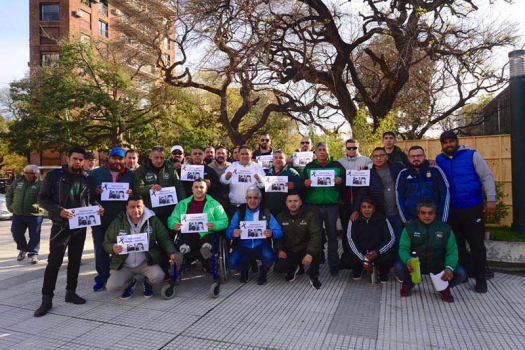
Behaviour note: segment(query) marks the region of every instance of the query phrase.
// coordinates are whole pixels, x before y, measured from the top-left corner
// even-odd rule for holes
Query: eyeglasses
[[[419,154],[415,155],[410,155],[409,158],[422,158],[426,155],[422,154]]]
[[[310,144],[310,142],[308,141],[301,141],[300,144]]]
[[[260,139],[261,142],[268,142],[271,140],[269,139]]]
[[[386,154],[380,154],[378,155],[373,155],[372,158],[377,159],[381,159],[387,156]]]
[[[182,153],[177,151],[170,153],[173,155],[182,155]]]
[[[24,172],[25,175],[37,175],[33,172]]]
[[[356,150],[359,148],[357,147],[346,147],[346,150]]]

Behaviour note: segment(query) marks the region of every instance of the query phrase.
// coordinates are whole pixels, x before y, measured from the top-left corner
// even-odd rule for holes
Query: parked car
[[[12,213],[10,213],[7,209],[6,203],[6,199],[4,194],[0,194],[0,220],[7,220],[12,219]]]

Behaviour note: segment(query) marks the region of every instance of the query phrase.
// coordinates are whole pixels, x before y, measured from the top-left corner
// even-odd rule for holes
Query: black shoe
[[[321,251],[320,258],[320,264],[324,264],[326,261],[325,255],[324,251]]]
[[[337,266],[333,265],[335,266],[330,266],[330,272],[331,276],[335,276],[334,277],[338,275],[339,271],[338,266]]]
[[[253,273],[257,273],[259,270],[258,263],[257,265],[257,260],[251,260],[250,263],[251,272]]]
[[[384,284],[388,283],[389,279],[388,277],[388,273],[384,272],[386,273],[380,273],[379,275],[379,279],[382,284]]]
[[[317,290],[321,288],[322,283],[319,281],[318,277],[310,277],[310,283],[313,288]]]
[[[299,265],[299,269],[297,273],[298,277],[300,275],[306,274],[305,273],[304,265],[300,264],[302,265]]]
[[[206,259],[208,260],[204,260],[201,262],[203,270],[207,273],[211,274],[213,273],[212,262],[211,264],[211,259]]]
[[[259,270],[258,285],[265,285],[267,282],[267,275],[268,269],[262,266],[261,266]]]
[[[285,279],[287,282],[291,282],[295,280],[300,268],[301,267],[297,266],[294,271],[291,272],[286,275]]]
[[[476,281],[475,292],[480,293],[487,293],[488,288],[486,279],[481,278],[477,278]]]
[[[353,280],[360,280],[362,278],[364,271],[365,270],[361,267],[362,268],[354,268],[353,273]]]
[[[241,271],[240,276],[240,280],[238,280],[242,283],[247,283],[249,279],[249,271],[247,270],[245,271]]]
[[[42,303],[40,307],[34,312],[34,317],[40,317],[46,315],[48,312],[52,307],[52,302],[53,296],[42,295]]]
[[[82,298],[79,296],[74,292],[66,291],[65,302],[72,303],[77,305],[84,304],[86,303],[86,299]]]

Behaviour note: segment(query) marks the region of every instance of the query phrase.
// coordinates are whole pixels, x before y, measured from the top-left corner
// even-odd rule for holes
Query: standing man
[[[452,227],[456,237],[459,254],[459,264],[464,266],[469,274],[474,274],[476,281],[475,292],[482,293],[487,293],[486,270],[486,249],[484,243],[485,221],[485,213],[489,216],[494,214],[496,207],[496,194],[494,178],[482,156],[477,152],[464,145],[460,145],[457,137],[453,131],[444,131],[439,138],[442,146],[442,153],[437,156],[436,161],[445,174],[449,182],[451,195],[450,204],[451,208],[448,222]],[[483,205],[482,186],[487,197],[486,206]],[[465,242],[469,243],[472,259],[467,252]]]
[[[340,189],[345,186],[345,168],[338,162],[333,160],[329,153],[328,145],[324,142],[316,143],[315,152],[317,159],[307,164],[304,170],[304,185],[307,189],[307,203],[314,209],[316,209],[317,218],[320,228],[325,227],[328,240],[328,260],[330,267],[330,272],[332,276],[337,276],[339,260],[337,230],[336,224],[339,212],[338,207],[340,196]],[[312,172],[316,170],[334,170],[334,180],[330,187],[312,187]]]
[[[123,148],[116,147],[110,150],[108,162],[104,165],[92,171],[88,177],[88,182],[92,197],[95,197],[105,210],[105,214],[101,220],[101,225],[92,227],[92,231],[95,255],[95,263],[97,274],[93,288],[96,293],[104,289],[110,274],[110,258],[108,253],[104,250],[103,245],[104,239],[107,229],[113,220],[122,212],[126,210],[126,201],[123,197],[118,201],[102,201],[101,196],[104,191],[109,191],[102,187],[102,183],[128,183],[128,194],[131,194],[134,184],[135,174],[125,166],[125,154]]]
[[[286,206],[286,200],[288,195],[292,193],[295,194],[300,194],[300,177],[296,170],[295,170],[286,164],[286,156],[283,150],[275,150],[273,154],[273,166],[265,172],[267,176],[286,176],[288,179],[286,186],[288,188],[288,192],[265,192],[265,199],[266,207],[271,210],[272,215],[277,216]]]
[[[53,224],[51,229],[48,260],[48,264],[45,271],[42,292],[42,304],[34,313],[34,317],[40,317],[46,314],[52,307],[52,301],[59,270],[62,264],[65,251],[68,250],[68,257],[67,280],[65,301],[76,304],[85,304],[86,300],[77,295],[76,291],[81,260],[86,234],[86,228],[69,229],[69,220],[76,216],[70,209],[98,204],[94,198],[90,198],[86,175],[83,168],[85,150],[80,147],[72,147],[68,153],[67,164],[63,165],[61,169],[57,169],[47,174],[43,182],[38,198],[39,205],[49,212],[49,217]],[[97,213],[102,216],[105,210],[101,207]]]
[[[171,148],[170,152],[170,156],[166,163],[168,163],[172,165],[174,169],[178,172],[178,173],[180,177],[180,170],[181,166],[184,162],[184,158],[185,156],[183,148],[179,145],[176,145]]]
[[[269,155],[273,154],[273,151],[271,147],[271,140],[269,134],[265,132],[262,132],[258,141],[259,147],[259,149],[254,152],[253,151],[252,159],[256,159],[259,156]]]
[[[86,151],[84,159],[83,168],[83,169],[87,176],[88,175],[90,171],[94,168],[95,164],[95,156],[94,152],[88,151]]]
[[[204,167],[204,171],[203,178],[207,184],[207,193],[211,196],[216,200],[220,198],[220,182],[219,177],[216,172],[205,163],[205,150],[201,147],[197,146],[192,149],[191,156],[192,165],[201,165]],[[187,197],[192,196],[192,190],[193,180],[189,181],[182,181],[185,191]]]
[[[125,163],[126,168],[134,172],[138,169],[139,165],[139,155],[138,151],[133,149],[128,149],[125,154],[125,158],[126,164]]]
[[[346,234],[351,214],[353,213],[355,204],[360,188],[355,186],[346,186],[341,189],[341,203],[339,206],[339,214],[342,226],[343,237],[342,240],[344,252],[350,252],[350,248],[347,235]],[[370,169],[373,165],[372,160],[369,158],[361,155],[358,150],[359,148],[359,142],[354,139],[348,139],[345,143],[345,155],[337,161],[347,170],[355,170]]]
[[[215,158],[215,150],[213,146],[207,146],[205,150],[205,156],[204,161],[206,164],[210,164]]]
[[[232,151],[232,156],[231,163],[238,162],[240,160],[239,151],[240,146],[235,146],[233,150]]]
[[[386,131],[388,132],[383,133],[382,139],[382,143],[385,150],[388,156],[388,160],[391,162],[401,162],[405,165],[409,164],[408,163],[408,157],[399,147],[395,145],[397,141],[396,134],[390,131]]]
[[[40,247],[40,243],[41,227],[43,219],[44,211],[38,204],[38,194],[42,185],[42,181],[38,179],[39,171],[38,166],[34,165],[29,165],[24,168],[24,176],[14,181],[8,188],[5,196],[7,209],[13,214],[11,229],[11,233],[19,251],[17,258],[18,261],[22,261],[27,255],[31,264],[38,264],[38,254]],[[26,241],[25,234],[27,229],[29,232],[29,242]]]
[[[278,257],[275,267],[275,272],[282,272],[286,273],[286,281],[290,282],[294,281],[299,271],[301,266],[305,267],[309,266],[308,273],[312,287],[315,289],[320,289],[321,283],[318,278],[319,274],[320,254],[322,241],[321,232],[315,215],[306,204],[303,204],[298,194],[288,194],[286,201],[286,206],[276,218],[283,232],[283,238],[275,241],[273,246]]]
[[[227,161],[228,150],[223,146],[219,146],[216,148],[215,159],[208,166],[215,171],[220,178],[225,172],[227,168],[232,164]],[[226,210],[229,206],[229,202],[228,193],[229,191],[228,186],[223,184],[224,183],[219,183],[220,198],[217,199]]]
[[[421,146],[412,146],[408,153],[409,165],[399,173],[396,183],[396,199],[401,219],[405,225],[418,216],[417,205],[422,199],[429,199],[438,205],[438,218],[445,223],[448,219],[450,198],[449,193],[449,185],[444,173],[439,167],[430,165],[426,158],[424,150]]]

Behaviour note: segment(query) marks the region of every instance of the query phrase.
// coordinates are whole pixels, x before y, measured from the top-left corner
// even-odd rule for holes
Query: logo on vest
[[[163,173],[163,179],[165,180],[169,179],[169,173]]]
[[[416,231],[415,233],[414,231],[414,237],[420,237],[421,235],[421,233]]]
[[[307,222],[303,220],[302,220],[299,225],[307,225]]]
[[[426,176],[427,178],[431,178],[431,172],[429,171],[427,171]]]
[[[146,175],[146,180],[147,182],[154,181],[154,177],[153,173],[149,173],[149,171]]]
[[[435,233],[437,239],[442,239],[444,235],[444,233],[439,231]]]
[[[290,224],[287,222],[283,222],[282,224],[283,226],[287,226]]]
[[[151,226],[147,226],[145,229],[145,232],[150,235],[153,233],[153,228]]]
[[[407,179],[412,179],[414,178],[410,175],[408,175]]]

